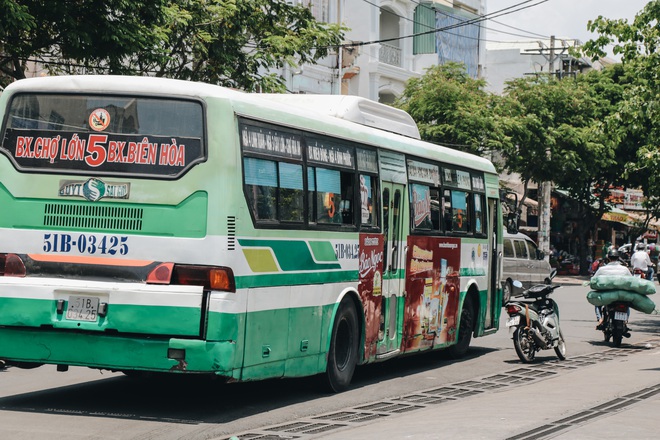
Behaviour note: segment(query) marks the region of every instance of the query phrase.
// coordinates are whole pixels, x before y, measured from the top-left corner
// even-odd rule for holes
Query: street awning
[[[606,221],[615,222],[627,225],[630,225],[629,220],[629,215],[627,212],[617,208],[612,208],[612,210],[608,212],[604,213],[601,219]]]
[[[638,226],[642,224],[646,219],[646,214],[638,212],[634,212],[628,211],[629,223],[632,226]],[[649,230],[656,231],[660,231],[660,220],[656,219],[657,218],[652,218],[649,222],[647,228]]]

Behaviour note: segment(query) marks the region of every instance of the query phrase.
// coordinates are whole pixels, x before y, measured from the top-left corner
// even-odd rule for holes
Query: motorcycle
[[[611,337],[614,348],[615,347],[620,347],[623,337],[630,338],[630,333],[627,324],[630,303],[621,301],[617,301],[608,305],[601,307],[601,312],[603,320],[599,327],[602,331],[604,335],[604,341],[609,342]]]
[[[561,286],[546,284],[539,284],[531,287],[522,293],[522,298],[515,298],[506,303],[506,310],[509,316],[506,324],[513,339],[515,351],[522,362],[529,363],[533,361],[537,351],[553,348],[559,360],[566,360],[566,344],[559,323],[559,310],[556,302],[548,297],[554,290]],[[519,281],[514,281],[513,286],[519,289],[523,287]]]
[[[635,277],[645,279],[646,277],[646,273],[639,268],[634,268],[632,271],[632,275]]]

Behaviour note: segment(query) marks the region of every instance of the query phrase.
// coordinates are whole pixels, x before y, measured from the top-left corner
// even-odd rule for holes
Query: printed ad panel
[[[383,267],[384,239],[382,235],[378,234],[360,234],[359,271],[359,279],[358,290],[364,307],[366,324],[365,329],[365,359],[375,355],[379,336],[380,322],[382,303],[382,279]]]
[[[459,272],[461,259],[461,248],[460,239],[416,236],[408,236],[408,242],[405,320],[403,351],[412,351],[454,341],[456,336],[458,304],[460,288]]]

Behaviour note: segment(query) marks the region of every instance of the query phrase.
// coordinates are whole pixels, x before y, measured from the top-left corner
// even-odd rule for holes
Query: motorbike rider
[[[607,254],[608,262],[606,265],[602,266],[595,272],[594,277],[601,276],[608,276],[612,275],[617,276],[632,276],[630,270],[619,261],[619,252],[615,249],[610,249]],[[602,330],[602,325],[603,319],[600,305],[595,307],[595,312],[598,323],[596,327],[597,330]],[[628,307],[628,317],[630,314],[630,310]]]
[[[650,259],[649,255],[646,251],[646,245],[643,243],[639,243],[636,248],[636,250],[631,257],[630,261],[632,269],[637,269],[641,270],[644,275],[646,279],[653,280],[653,272],[652,263]]]

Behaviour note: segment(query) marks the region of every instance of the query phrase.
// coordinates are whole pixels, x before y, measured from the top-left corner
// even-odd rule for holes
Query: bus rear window
[[[137,97],[61,94],[18,94],[10,100],[3,136],[2,153],[10,157],[18,169],[38,172],[124,175],[175,178],[180,176],[196,163],[205,159],[203,107],[200,102],[194,101]]]

